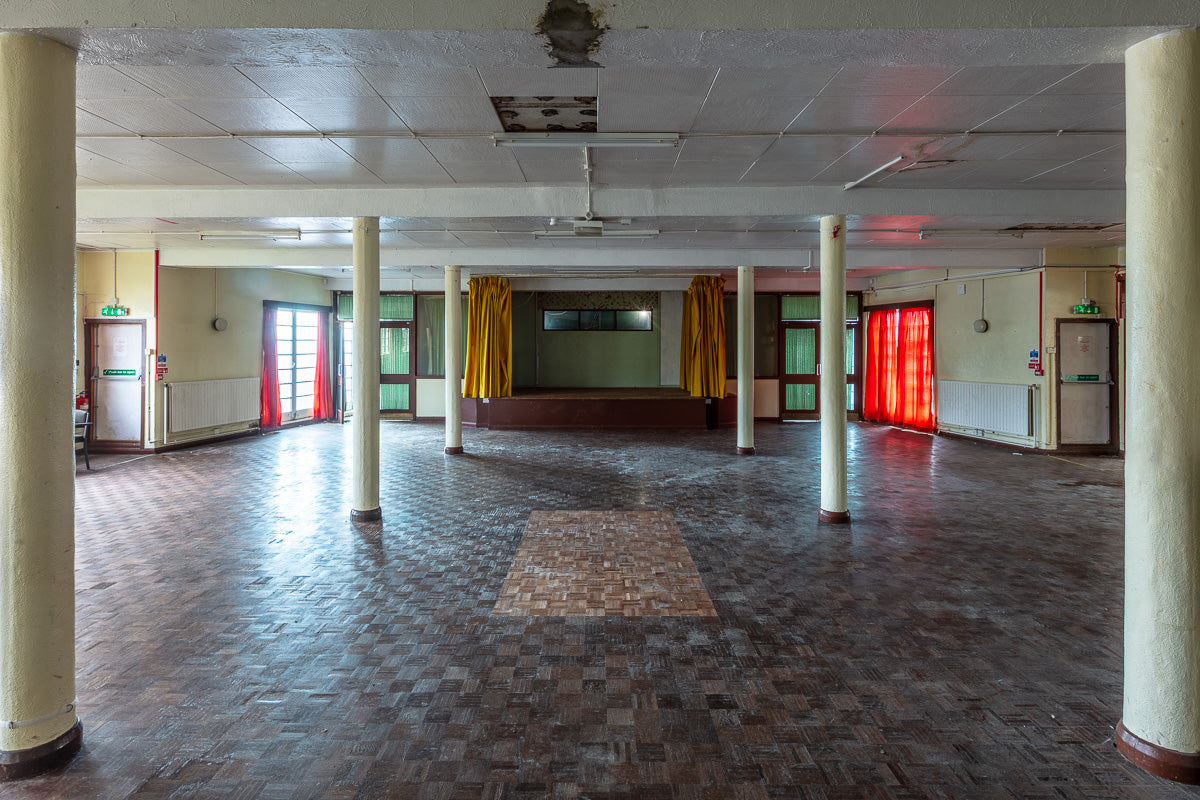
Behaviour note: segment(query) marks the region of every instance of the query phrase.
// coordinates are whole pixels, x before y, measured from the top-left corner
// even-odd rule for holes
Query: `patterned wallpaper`
[[[659,311],[660,295],[658,291],[596,291],[592,292],[538,292],[538,311],[549,309],[557,310],[578,309],[593,310],[610,309],[649,310]]]

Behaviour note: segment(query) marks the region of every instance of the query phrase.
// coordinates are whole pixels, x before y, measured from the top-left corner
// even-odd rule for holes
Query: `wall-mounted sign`
[[[128,316],[128,309],[120,306],[106,306],[101,309],[101,317],[123,317]]]
[[[106,377],[132,377],[137,375],[137,369],[104,369],[102,374]]]
[[[1069,374],[1063,376],[1064,382],[1100,382],[1100,375],[1096,374]]]
[[[1099,306],[1093,305],[1084,305],[1074,305],[1072,312],[1074,314],[1081,314],[1098,315],[1100,314],[1100,310]]]

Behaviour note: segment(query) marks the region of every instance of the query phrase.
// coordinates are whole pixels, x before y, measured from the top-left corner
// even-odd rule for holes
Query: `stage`
[[[511,398],[463,398],[463,426],[500,430],[567,429],[701,429],[736,424],[736,396],[728,395],[722,399],[696,398],[679,388],[591,388],[520,389]]]

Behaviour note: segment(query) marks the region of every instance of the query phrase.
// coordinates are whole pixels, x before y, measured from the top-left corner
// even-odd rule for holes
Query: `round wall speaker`
[[[228,322],[227,319],[220,317],[216,317],[211,321],[212,328],[216,331],[221,332],[226,330],[228,326]]]
[[[974,331],[980,333],[986,332],[989,328],[989,324],[987,320],[981,318],[974,321],[973,326]]]

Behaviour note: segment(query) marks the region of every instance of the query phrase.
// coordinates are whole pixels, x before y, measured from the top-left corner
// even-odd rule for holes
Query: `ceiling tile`
[[[436,162],[431,164],[392,162],[381,164],[371,164],[372,172],[385,182],[391,184],[434,185],[449,185],[453,183],[453,179]]]
[[[315,184],[376,184],[384,182],[369,170],[361,165],[353,162],[336,162],[332,163],[310,162],[298,162],[287,165],[294,171]]]
[[[693,125],[691,130],[707,132],[762,133],[784,131],[809,104],[812,98],[792,96],[757,96],[751,95],[739,99],[705,103]]]
[[[1069,161],[1087,157],[1096,157],[1102,160],[1124,160],[1124,136],[1114,135],[1050,135],[1034,139],[1026,146],[1010,153],[1012,158],[1023,160]]]
[[[98,101],[84,100],[78,102],[78,107],[116,125],[142,135],[183,134],[220,134],[222,130],[167,99],[131,98]]]
[[[879,129],[919,100],[917,96],[889,95],[870,96],[859,95],[846,97],[818,97],[811,102],[786,130],[791,131],[862,131],[867,132]]]
[[[959,67],[911,66],[879,67],[856,66],[843,68],[820,94],[833,97],[897,95],[906,96],[921,96],[932,91],[958,71]]]
[[[87,111],[76,108],[76,135],[81,138],[88,135],[109,134],[122,134],[131,133],[126,128],[103,119]]]
[[[457,160],[496,163],[515,163],[514,148],[497,146],[490,137],[472,137],[470,138],[433,138],[424,140],[423,144],[432,156],[440,161]]]
[[[339,138],[329,140],[361,163],[373,162],[377,163],[398,162],[410,164],[435,165],[434,159],[421,141],[415,139],[393,138]]]
[[[741,185],[780,185],[803,184],[811,181],[813,177],[828,165],[828,161],[778,161],[768,162],[760,159],[740,181]]]
[[[290,165],[300,163],[351,163],[355,160],[339,147],[333,140],[290,138],[258,138],[246,140],[255,148],[282,163]]]
[[[458,183],[510,183],[523,181],[523,175],[515,161],[507,163],[493,163],[466,161],[452,161],[448,163],[443,162],[443,167],[450,176]]]
[[[167,165],[147,168],[148,172],[172,184],[179,185],[237,185],[239,181],[212,168],[199,164],[188,164],[184,165]]]
[[[1012,106],[1019,98],[1015,96],[967,96],[929,95],[919,100],[886,122],[884,129],[911,131],[923,130],[945,132],[957,132],[971,130]]]
[[[932,91],[934,95],[968,96],[1023,95],[1037,94],[1079,70],[1079,66],[1060,66],[1009,66],[965,67]]]
[[[836,67],[818,67],[775,69],[746,69],[725,67],[720,70],[709,94],[710,100],[717,101],[733,100],[750,95],[770,95],[815,97],[840,70]]]
[[[166,184],[164,180],[148,173],[116,162],[104,157],[85,151],[77,151],[77,174],[102,184],[111,185],[155,185]]]
[[[1079,127],[1091,120],[1113,122],[1117,121],[1102,115],[1123,103],[1123,97],[1111,95],[1067,95],[1041,94],[1027,99],[977,126],[982,131],[1054,131]],[[1123,124],[1123,110],[1119,118]]]
[[[276,161],[265,153],[252,146],[247,140],[228,138],[216,139],[170,139],[158,140],[160,145],[201,163],[212,164],[217,163],[251,165],[277,165]]]
[[[599,70],[583,68],[561,69],[531,68],[487,68],[479,70],[487,95],[492,96],[555,96],[560,97],[583,96],[597,96],[598,74]]]
[[[696,137],[683,140],[680,147],[679,159],[702,161],[720,159],[757,159],[780,140],[776,135],[764,135],[762,136],[736,136]]]
[[[1125,72],[1123,63],[1092,64],[1076,72],[1064,80],[1047,89],[1045,93],[1074,95],[1089,94],[1123,94],[1125,86]]]
[[[465,133],[502,132],[502,127],[493,107],[487,97],[481,94],[478,98],[420,96],[386,97],[387,102],[411,130],[421,133]]]
[[[684,132],[690,130],[703,103],[703,95],[671,95],[667,96],[622,94],[601,94],[598,100],[597,130],[605,132]]]
[[[120,71],[165,97],[175,99],[198,98],[244,98],[265,97],[266,93],[233,67],[215,66],[120,66]]]
[[[112,160],[122,164],[142,168],[159,165],[180,165],[197,164],[193,160],[152,140],[136,139],[86,139],[79,142],[80,149]]]
[[[181,100],[180,105],[224,130],[233,133],[263,133],[310,132],[314,129],[274,98],[228,98]]]
[[[427,67],[422,68],[381,66],[359,68],[360,73],[366,78],[379,94],[385,97],[486,97],[487,93],[477,71],[470,68],[449,68]]]
[[[727,160],[713,161],[681,161],[677,162],[670,178],[670,185],[717,185],[737,183],[751,166],[751,161],[731,161]]]
[[[307,179],[280,163],[268,160],[260,163],[235,162],[231,163],[209,162],[212,168],[235,180],[248,185],[279,185],[310,184]]]
[[[718,70],[707,68],[633,67],[610,67],[600,71],[598,78],[599,94],[602,104],[607,94],[665,96],[680,95],[697,96],[702,99],[708,95]]]
[[[815,162],[820,161],[832,161],[865,141],[863,136],[813,135],[788,136],[786,135],[775,140],[769,149],[760,157],[759,162],[765,164],[786,161],[790,162],[801,161]]]
[[[240,72],[276,99],[377,97],[377,93],[366,79],[353,67],[320,66],[314,67],[289,66],[285,67],[243,67]]]
[[[78,98],[92,100],[137,97],[157,97],[158,93],[111,66],[81,64],[76,67],[76,93]]]
[[[346,97],[330,97],[281,101],[289,111],[317,130],[327,133],[372,132],[409,132],[408,128],[383,100],[375,96],[367,97],[350,96]]]

